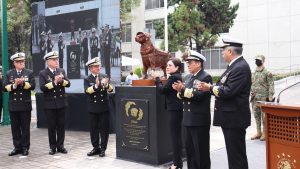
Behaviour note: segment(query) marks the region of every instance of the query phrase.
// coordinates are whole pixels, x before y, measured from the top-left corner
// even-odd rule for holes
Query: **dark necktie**
[[[17,71],[17,75],[20,75],[22,73],[19,71]]]
[[[54,69],[53,74],[56,75],[56,71]]]

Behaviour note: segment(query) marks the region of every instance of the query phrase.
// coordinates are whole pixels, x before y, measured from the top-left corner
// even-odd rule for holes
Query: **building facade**
[[[232,4],[239,3],[239,7],[235,21],[234,26],[230,29],[229,33],[233,36],[243,39],[246,43],[244,49],[244,56],[250,65],[252,70],[255,68],[254,59],[256,55],[261,54],[266,55],[266,66],[272,71],[276,73],[294,71],[300,68],[300,54],[298,50],[300,45],[300,1],[296,0],[250,0],[252,1],[244,0],[232,0]]]

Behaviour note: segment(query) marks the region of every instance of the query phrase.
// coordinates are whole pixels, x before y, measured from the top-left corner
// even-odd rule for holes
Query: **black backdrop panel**
[[[67,75],[69,79],[80,79],[80,45],[68,45],[67,48]]]
[[[85,131],[89,131],[90,127],[89,113],[87,111],[87,98],[86,94],[80,93],[69,93],[67,94],[68,102],[68,106],[66,110],[66,119],[65,128],[68,130]],[[37,119],[37,127],[40,128],[46,128],[47,126],[47,121],[46,116],[44,112],[44,102],[43,93],[36,93]],[[116,126],[115,117],[115,109],[114,94],[109,94],[109,98],[110,116],[110,133],[115,133],[115,124]]]
[[[87,30],[97,26],[98,15],[99,9],[93,9],[89,10],[81,11],[69,13],[57,15],[49,16],[46,17],[46,21],[47,25],[46,30],[52,29],[51,30],[53,35],[61,32],[65,33],[66,32],[71,32],[71,28],[70,23],[72,19],[74,22],[74,30],[78,30],[79,27],[83,30]]]

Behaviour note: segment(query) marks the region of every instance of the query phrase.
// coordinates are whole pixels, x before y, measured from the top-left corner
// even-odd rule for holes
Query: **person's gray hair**
[[[243,49],[242,47],[229,47],[234,51],[232,52],[236,55],[242,55]]]
[[[49,60],[50,59],[46,60],[46,64],[48,67],[49,63],[48,65]]]

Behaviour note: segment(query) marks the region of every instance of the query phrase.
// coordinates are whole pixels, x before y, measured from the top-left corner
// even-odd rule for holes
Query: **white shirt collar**
[[[21,70],[14,69],[17,70],[15,71],[21,73],[22,72],[22,68]]]
[[[195,76],[200,72],[202,68],[194,74],[192,75]]]
[[[52,72],[56,71],[56,69],[52,69],[49,67],[48,67],[51,72],[54,73]]]
[[[228,66],[231,66],[235,61],[241,57],[243,56],[241,55],[237,57],[230,62]]]
[[[97,75],[98,74],[93,74],[92,72],[92,74],[95,78]]]

